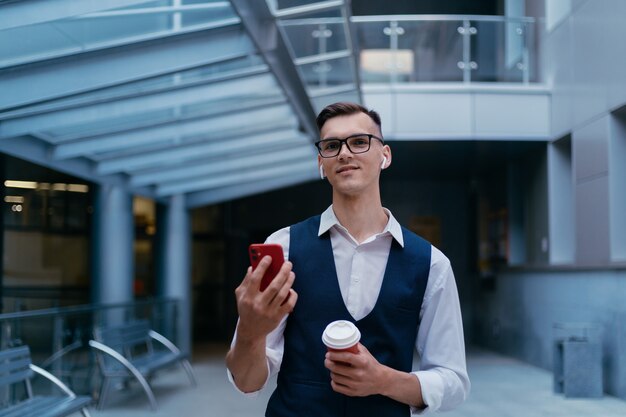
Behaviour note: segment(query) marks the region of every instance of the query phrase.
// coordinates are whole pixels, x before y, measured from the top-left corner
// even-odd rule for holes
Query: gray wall
[[[541,213],[547,213],[550,255],[534,265],[500,273],[490,288],[481,291],[476,300],[476,333],[483,344],[548,369],[552,368],[552,347],[555,323],[589,322],[598,325],[603,347],[605,391],[626,399],[626,266],[624,262],[626,203],[626,135],[624,109],[626,102],[626,25],[626,2],[619,0],[578,0],[572,2],[571,14],[548,33],[542,33],[544,80],[552,89],[551,112],[551,130],[554,142],[549,144],[545,182],[546,207],[536,206],[530,212],[542,229]],[[544,0],[528,0],[527,10],[534,10],[541,17]],[[532,241],[528,248],[538,256],[536,242]],[[542,186],[537,182],[535,195],[540,196]]]
[[[554,323],[592,323],[600,326],[603,345],[605,391],[626,399],[626,292],[626,270],[618,270],[524,271],[504,273],[498,276],[494,290],[483,291],[476,301],[476,314],[480,319],[476,321],[475,338],[488,347],[519,358],[538,366],[552,370]]]

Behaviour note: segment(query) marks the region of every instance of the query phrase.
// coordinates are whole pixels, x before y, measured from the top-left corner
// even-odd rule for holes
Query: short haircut
[[[359,104],[350,102],[336,102],[325,107],[319,114],[316,119],[317,127],[320,132],[327,121],[335,117],[363,113],[369,116],[372,121],[378,126],[379,130],[382,134],[381,120],[379,115],[376,111],[367,109]]]

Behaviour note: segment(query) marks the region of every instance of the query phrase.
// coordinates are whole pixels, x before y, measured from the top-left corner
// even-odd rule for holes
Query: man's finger
[[[291,274],[292,263],[286,261],[281,267],[279,271],[275,277],[273,277],[272,281],[264,291],[264,296],[265,300],[268,304],[272,303],[277,296],[279,292],[288,281]]]
[[[254,287],[258,290],[260,289],[261,281],[265,273],[271,264],[272,259],[270,255],[265,255],[261,260],[255,269],[252,271],[250,266],[251,272],[249,276],[249,282],[250,286]]]

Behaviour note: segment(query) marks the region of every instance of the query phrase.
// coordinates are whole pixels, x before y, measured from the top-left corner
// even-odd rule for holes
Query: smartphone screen
[[[281,245],[277,244],[251,244],[249,247],[249,252],[250,260],[253,270],[257,267],[262,258],[267,255],[271,256],[272,260],[270,267],[266,271],[261,281],[260,290],[264,291],[279,271],[284,261],[284,253]]]

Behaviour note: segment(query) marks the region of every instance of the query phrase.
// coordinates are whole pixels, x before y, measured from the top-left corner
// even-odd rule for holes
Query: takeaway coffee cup
[[[343,320],[339,320],[329,323],[323,332],[322,339],[328,350],[335,351],[348,351],[354,353],[358,353],[357,345],[360,340],[361,336],[360,332],[354,324],[348,321]]]

